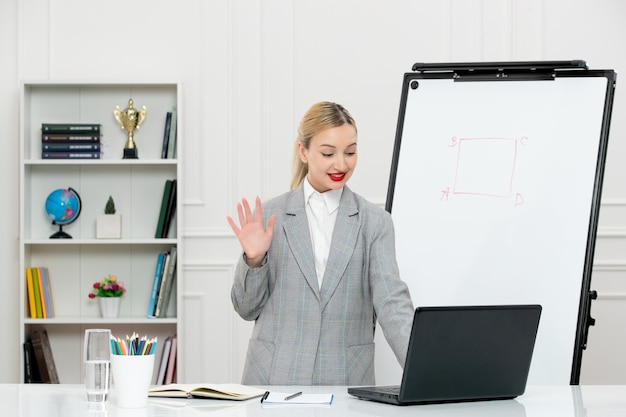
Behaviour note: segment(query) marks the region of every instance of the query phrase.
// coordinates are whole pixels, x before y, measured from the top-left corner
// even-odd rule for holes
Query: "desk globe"
[[[63,231],[63,226],[67,225],[75,221],[80,215],[82,205],[80,197],[74,188],[69,187],[66,189],[58,189],[51,192],[46,199],[45,210],[53,225],[58,225],[60,229],[49,237],[52,239],[57,239],[72,238],[72,236]]]

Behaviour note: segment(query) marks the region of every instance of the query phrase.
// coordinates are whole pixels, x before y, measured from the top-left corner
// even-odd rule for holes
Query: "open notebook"
[[[149,390],[148,397],[155,397],[182,398],[202,398],[231,400],[245,400],[263,396],[266,391],[258,388],[237,384],[210,384],[171,384],[153,387]]]
[[[401,385],[389,387],[348,387],[348,393],[360,398],[400,405],[503,399],[509,399],[522,395],[525,389],[541,313],[541,305],[502,305],[491,306],[420,307],[416,308]]]

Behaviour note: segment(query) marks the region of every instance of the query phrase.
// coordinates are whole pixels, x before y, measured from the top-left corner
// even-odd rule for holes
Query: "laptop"
[[[541,313],[541,305],[491,305],[483,306],[419,307],[415,311],[401,386],[348,387],[348,393],[359,398],[397,405],[426,404],[504,399],[512,399],[524,393],[529,371]]]

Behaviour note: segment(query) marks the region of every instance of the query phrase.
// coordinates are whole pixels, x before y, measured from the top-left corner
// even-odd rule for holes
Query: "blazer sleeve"
[[[235,311],[245,320],[251,321],[257,319],[269,296],[268,281],[269,268],[267,260],[267,254],[260,267],[256,268],[250,268],[247,264],[245,258],[245,254],[242,254],[237,264],[235,272],[234,281],[231,291],[231,298]]]
[[[385,337],[401,366],[404,367],[414,313],[414,309],[407,284],[400,277],[396,259],[395,246],[395,235],[391,216],[386,213],[379,220],[380,224],[372,240],[370,248],[370,282],[375,312]]]

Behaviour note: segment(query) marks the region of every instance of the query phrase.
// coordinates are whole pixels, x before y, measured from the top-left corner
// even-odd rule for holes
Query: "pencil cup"
[[[121,408],[141,408],[147,406],[148,392],[152,378],[154,366],[154,355],[117,355],[111,354],[111,367],[113,378],[113,384],[115,396],[117,400],[117,406]]]

